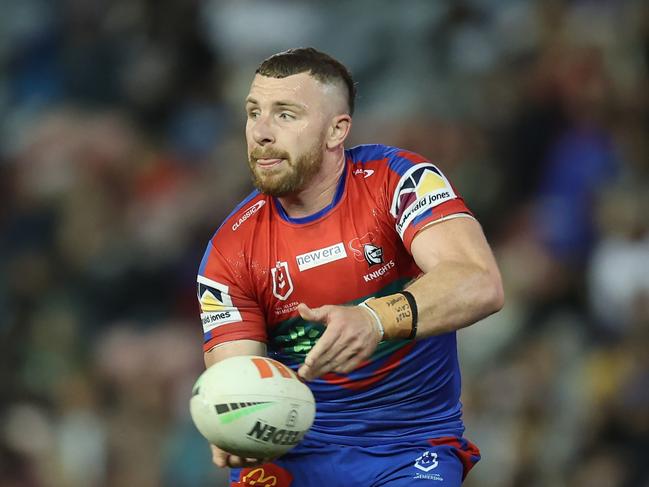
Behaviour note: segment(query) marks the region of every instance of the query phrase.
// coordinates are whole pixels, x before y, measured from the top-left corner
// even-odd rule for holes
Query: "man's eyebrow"
[[[273,103],[273,106],[280,107],[287,107],[296,108],[300,110],[305,110],[306,106],[299,103],[286,100],[280,100]],[[246,97],[246,104],[258,105],[259,104],[257,100],[251,97]]]
[[[287,101],[283,101],[281,100],[274,103],[275,106],[284,107],[294,107],[298,109],[303,110],[306,108],[305,105],[295,102]]]

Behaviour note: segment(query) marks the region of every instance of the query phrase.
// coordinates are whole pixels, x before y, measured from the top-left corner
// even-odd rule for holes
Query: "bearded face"
[[[283,197],[293,195],[306,189],[321,171],[327,151],[327,140],[332,131],[332,120],[340,105],[339,89],[321,83],[306,72],[281,78],[268,77],[257,74],[253,80],[246,102],[246,138],[250,171],[254,185],[263,193],[277,197]]]
[[[320,169],[323,161],[323,141],[319,140],[309,149],[299,154],[292,155],[286,151],[274,148],[255,147],[249,155],[249,166],[254,186],[261,192],[276,197],[280,197],[295,193],[303,189]],[[259,161],[271,161],[273,160],[280,161],[269,164],[264,164]]]

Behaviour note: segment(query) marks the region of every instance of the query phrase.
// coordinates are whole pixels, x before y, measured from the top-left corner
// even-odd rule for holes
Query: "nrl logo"
[[[290,276],[287,262],[283,262],[277,261],[276,266],[271,269],[271,273],[273,284],[273,295],[280,300],[285,301],[289,297],[293,290],[293,284]]]

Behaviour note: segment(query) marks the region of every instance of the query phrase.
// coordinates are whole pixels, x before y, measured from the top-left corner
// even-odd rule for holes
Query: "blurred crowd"
[[[207,445],[193,427],[187,411],[190,388],[202,369],[201,328],[195,294],[195,276],[205,245],[221,221],[250,189],[243,134],[243,99],[256,66],[265,56],[290,47],[313,45],[346,62],[356,79],[360,96],[350,145],[381,142],[417,151],[443,168],[482,223],[503,271],[507,301],[504,311],[459,333],[467,436],[482,448],[483,458],[465,484],[470,487],[649,487],[649,155],[649,5],[641,0],[479,0],[390,2],[386,0],[329,1],[141,0],[6,0],[0,7],[0,481],[2,487],[172,487],[225,486],[225,474],[212,467]]]

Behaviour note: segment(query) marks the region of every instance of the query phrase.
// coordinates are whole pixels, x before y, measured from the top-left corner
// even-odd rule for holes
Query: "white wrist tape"
[[[378,331],[379,331],[381,341],[383,339],[385,332],[383,325],[377,313],[363,301],[357,306],[360,306],[369,311],[373,317]]]

